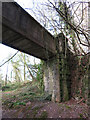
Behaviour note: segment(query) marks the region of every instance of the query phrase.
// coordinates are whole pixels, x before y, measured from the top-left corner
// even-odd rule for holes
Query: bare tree
[[[32,10],[39,22],[47,29],[53,34],[56,36],[60,33],[63,33],[68,40],[68,45],[69,43],[68,49],[70,49],[74,54],[78,56],[85,55],[90,53],[90,49],[89,32],[89,24],[90,18],[89,13],[90,7],[90,3],[85,1],[77,1],[73,0],[73,2],[71,2],[68,0],[47,0],[46,2],[44,1],[40,3],[40,2],[38,3],[36,7]],[[25,8],[28,9],[29,11],[29,8]],[[35,2],[34,4],[36,4]],[[31,12],[31,9],[30,10]],[[39,12],[36,12],[37,11]]]

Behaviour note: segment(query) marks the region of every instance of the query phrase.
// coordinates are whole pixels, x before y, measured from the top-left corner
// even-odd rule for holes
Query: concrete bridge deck
[[[26,53],[30,55],[32,55],[38,58],[45,60],[46,60],[48,56],[50,58],[52,57],[56,54],[56,50],[55,41],[54,37],[43,27],[30,15],[20,6],[17,3],[13,2],[2,2],[2,43],[6,45],[21,51]]]

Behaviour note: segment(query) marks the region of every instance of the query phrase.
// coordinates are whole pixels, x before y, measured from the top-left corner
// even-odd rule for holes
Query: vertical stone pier
[[[60,96],[60,81],[59,66],[59,61],[58,57],[52,57],[54,58],[50,59],[49,60],[45,62],[44,69],[44,78],[45,92],[49,92],[47,93],[52,94],[52,101],[55,102],[60,102],[61,101]]]
[[[70,81],[68,76],[69,72],[69,69],[67,61],[68,61],[67,56],[67,44],[68,46],[67,42],[67,38],[66,40],[64,36],[61,32],[56,38],[56,50],[57,52],[55,57],[54,55],[54,57],[50,59],[45,62],[44,75],[44,79],[45,91],[49,93],[50,94],[52,94],[52,101],[56,102],[67,101],[69,98],[69,88],[68,90],[69,86],[68,88],[69,81]]]
[[[49,93],[49,78],[48,67],[48,63],[46,62],[44,62],[44,75],[43,75],[45,90],[44,88],[45,92]]]

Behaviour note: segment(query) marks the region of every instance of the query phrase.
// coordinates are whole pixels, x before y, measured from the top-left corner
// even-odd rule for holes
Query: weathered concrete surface
[[[67,39],[65,38],[63,34],[60,33],[57,37],[56,40],[56,46],[57,52],[56,56],[55,56],[51,59],[49,59],[49,60],[45,62],[44,75],[45,91],[49,93],[50,94],[52,94],[52,101],[60,102],[63,101],[67,101],[70,97],[70,95],[71,89],[69,89],[70,83],[71,82],[70,78],[69,63],[70,62],[67,57],[67,53],[69,55],[68,49],[66,52],[66,48],[65,44],[68,45],[67,43]],[[70,55],[69,57],[71,57]]]
[[[52,94],[52,101],[60,102],[61,101],[60,94],[60,81],[59,66],[59,59],[56,57],[53,58],[45,62],[44,75],[45,91],[50,94]]]
[[[56,53],[56,49],[54,37],[45,29],[31,16],[22,8],[16,3],[14,2],[10,2],[12,3],[4,2],[6,3],[2,3],[2,43],[13,48],[17,49],[21,51],[29,54],[44,60],[46,60],[48,56],[48,58],[49,58],[53,57]]]

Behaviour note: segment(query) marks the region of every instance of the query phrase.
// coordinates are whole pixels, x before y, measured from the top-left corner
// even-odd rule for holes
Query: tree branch
[[[13,58],[16,56],[19,51],[18,51],[6,61],[2,64],[0,66],[1,67],[8,62]]]

